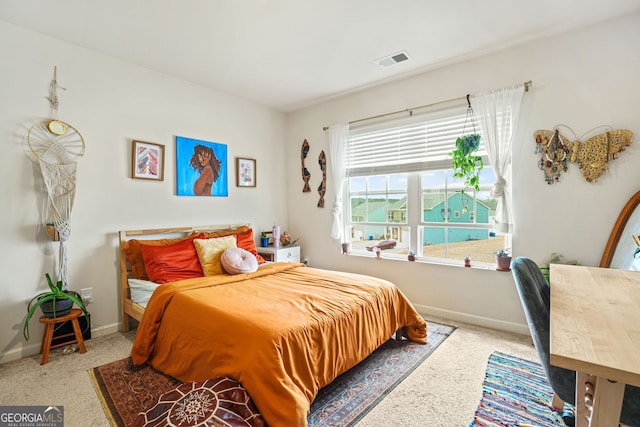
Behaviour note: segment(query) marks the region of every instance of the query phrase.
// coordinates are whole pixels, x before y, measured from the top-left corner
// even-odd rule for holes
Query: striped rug
[[[551,405],[553,393],[540,364],[500,352],[494,352],[489,358],[485,379],[483,383],[483,395],[470,427],[476,427],[517,426],[530,425],[538,427],[565,427],[560,412],[556,412]]]

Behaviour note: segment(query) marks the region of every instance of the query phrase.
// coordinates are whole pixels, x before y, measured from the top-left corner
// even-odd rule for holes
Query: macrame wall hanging
[[[27,138],[28,145],[38,161],[46,189],[47,195],[44,212],[44,219],[45,225],[53,226],[56,230],[53,234],[59,242],[59,263],[58,280],[62,281],[65,290],[68,284],[66,242],[70,237],[71,229],[70,218],[75,196],[77,162],[85,153],[85,142],[82,136],[75,127],[58,119],[58,101],[57,92],[58,88],[64,89],[57,84],[57,68],[54,66],[54,73],[51,81],[48,99],[51,107],[51,118],[40,121],[32,126],[28,131]]]
[[[559,181],[561,174],[567,171],[569,163],[577,163],[585,179],[589,182],[596,182],[608,169],[610,161],[616,159],[619,153],[632,143],[632,132],[628,130],[614,130],[609,126],[602,126],[595,128],[578,138],[570,127],[561,124],[556,126],[551,130],[537,130],[534,134],[536,145],[536,153],[541,156],[538,164],[540,169],[544,172],[545,180],[549,185]],[[606,130],[597,135],[581,141],[585,136],[599,130]],[[560,127],[564,128],[563,132],[570,133],[574,140],[571,140],[560,132]]]

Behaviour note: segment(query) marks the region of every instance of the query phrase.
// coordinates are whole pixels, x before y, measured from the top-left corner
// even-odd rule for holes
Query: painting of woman
[[[194,152],[190,160],[190,166],[200,173],[194,184],[193,191],[196,196],[211,196],[212,185],[218,178],[220,171],[220,161],[216,158],[215,154],[211,148],[203,145],[196,145],[194,148]]]
[[[228,196],[227,145],[181,137],[176,137],[177,187],[177,196]]]

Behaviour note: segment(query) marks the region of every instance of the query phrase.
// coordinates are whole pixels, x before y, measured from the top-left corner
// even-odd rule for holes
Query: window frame
[[[475,189],[467,189],[464,193],[472,196],[474,205],[473,216],[470,222],[433,222],[424,220],[423,196],[425,189],[422,185],[422,173],[432,171],[445,171],[445,176],[452,175],[452,160],[449,155],[445,160],[441,156],[432,163],[419,162],[415,165],[411,165],[405,170],[403,164],[369,168],[372,173],[367,173],[367,166],[358,165],[353,176],[347,160],[347,177],[345,181],[344,202],[344,212],[345,236],[349,236],[353,253],[362,254],[360,250],[353,250],[353,231],[357,228],[363,229],[362,238],[364,239],[367,227],[385,227],[385,231],[392,227],[408,227],[409,243],[408,248],[416,257],[418,261],[442,264],[463,264],[463,259],[457,259],[423,256],[422,245],[425,227],[445,227],[445,230],[467,228],[486,229],[490,236],[493,229],[493,222],[483,223],[477,223],[477,214],[478,198]],[[387,222],[353,221],[352,206],[352,195],[363,194],[357,191],[352,194],[351,185],[351,178],[363,177],[367,182],[368,177],[381,175],[390,176],[397,174],[407,174],[406,206],[405,215],[406,222],[390,222],[389,211],[384,215]],[[371,127],[384,131],[407,122],[404,118],[398,122],[386,120]],[[491,167],[483,140],[480,149],[477,154],[481,155],[486,169]],[[490,191],[495,181],[480,184],[480,192],[486,192]],[[385,258],[407,259],[407,254],[385,253]],[[465,120],[464,129],[478,133],[478,123],[468,125]],[[459,107],[446,110],[454,116],[459,117],[464,109]],[[454,194],[457,186],[453,183],[442,190],[447,194]],[[447,119],[447,115],[440,111],[436,111],[433,115],[436,119],[443,118]],[[424,114],[418,121],[429,122],[431,114]],[[511,243],[512,233],[501,233],[507,237],[505,242]],[[458,189],[463,187],[462,180],[456,180]],[[490,264],[485,262],[474,262],[477,265]],[[363,220],[367,219],[367,213],[365,212]],[[387,197],[389,179],[387,177]],[[351,143],[351,130],[348,142]],[[453,146],[455,146],[455,137],[453,137]],[[448,242],[445,254],[448,254]],[[369,192],[362,197],[369,197]]]

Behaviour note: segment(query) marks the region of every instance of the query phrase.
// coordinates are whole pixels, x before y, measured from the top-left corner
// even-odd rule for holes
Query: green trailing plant
[[[578,260],[568,260],[564,255],[553,252],[551,256],[543,265],[544,266],[539,267],[548,283],[550,280],[550,264],[562,264],[575,265],[579,265]]]
[[[456,178],[464,179],[465,188],[473,188],[478,192],[480,181],[479,174],[483,167],[483,162],[482,157],[475,154],[479,148],[481,136],[476,133],[463,135],[455,140],[456,149],[448,154],[452,157],[454,174],[452,175]],[[460,192],[464,195],[464,189]]]
[[[77,292],[71,291],[63,290],[63,281],[59,280],[55,285],[47,272],[45,275],[50,290],[41,293],[32,298],[29,303],[27,309],[27,315],[24,323],[23,334],[26,340],[29,340],[29,323],[37,308],[42,306],[44,303],[51,302],[53,309],[53,317],[56,317],[56,301],[63,300],[69,300],[83,311],[87,319],[87,327],[90,328],[89,323],[90,321],[89,314],[81,297]]]

